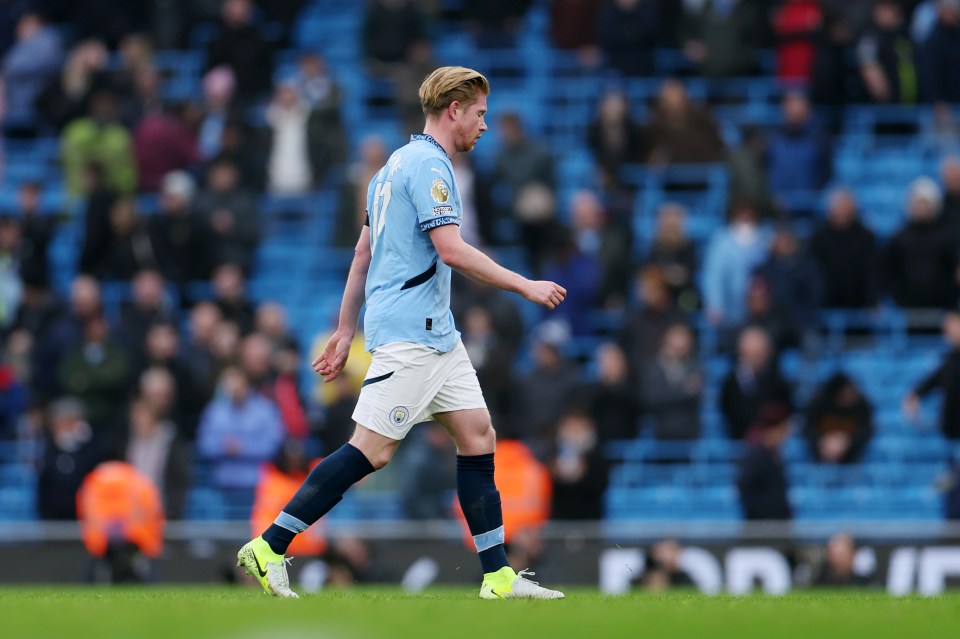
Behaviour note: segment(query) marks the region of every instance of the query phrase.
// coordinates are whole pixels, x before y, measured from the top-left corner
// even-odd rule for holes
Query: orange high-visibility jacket
[[[153,482],[126,462],[114,461],[101,464],[85,478],[77,494],[77,508],[84,545],[90,554],[97,557],[104,557],[111,539],[118,537],[134,544],[148,557],[157,558],[162,551],[165,520],[160,493]]]
[[[294,495],[306,477],[303,473],[283,473],[272,464],[264,464],[261,469],[260,479],[256,488],[254,503],[250,520],[253,538],[259,535],[269,527],[288,502]],[[301,534],[297,535],[289,547],[288,554],[303,556],[319,556],[326,550],[327,544],[324,527],[322,521],[318,521]],[[313,465],[320,463],[318,459]]]
[[[505,541],[509,542],[515,532],[528,528],[539,528],[549,520],[552,494],[552,482],[548,468],[535,458],[527,446],[520,441],[510,440],[499,440],[496,445],[494,478],[501,497],[505,535]],[[473,541],[459,502],[455,499],[454,509],[463,526],[465,534],[465,542],[469,548],[474,548]]]

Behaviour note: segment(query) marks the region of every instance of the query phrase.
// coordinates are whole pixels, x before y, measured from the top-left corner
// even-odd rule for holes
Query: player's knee
[[[393,450],[385,448],[375,452],[370,455],[369,460],[375,470],[379,470],[383,468],[391,461],[393,454]]]

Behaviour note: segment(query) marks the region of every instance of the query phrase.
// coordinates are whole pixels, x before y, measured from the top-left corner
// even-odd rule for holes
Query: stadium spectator
[[[628,224],[622,223],[607,212],[597,194],[588,190],[582,190],[573,194],[570,206],[570,222],[573,234],[573,239],[580,252],[593,257],[600,262],[599,287],[596,293],[596,301],[604,308],[619,308],[625,306],[629,291],[631,276],[632,230]]]
[[[829,588],[863,587],[878,586],[869,575],[858,572],[855,565],[856,549],[855,541],[849,533],[839,532],[830,537],[827,543],[825,561],[821,566],[813,584],[814,586]]]
[[[138,271],[157,268],[157,260],[144,219],[138,213],[135,200],[130,197],[123,197],[115,200],[111,205],[108,216],[108,228],[103,240],[103,247],[100,252],[88,245],[84,246],[81,270],[102,279],[129,281]]]
[[[823,287],[822,276],[816,263],[810,255],[800,246],[800,242],[790,227],[784,226],[778,229],[773,239],[768,259],[759,266],[756,272],[766,283],[770,291],[772,307],[780,311],[788,322],[788,332],[787,341],[793,345],[807,345],[814,328],[815,314],[819,310],[823,297]]]
[[[21,439],[25,434],[20,423],[21,415],[28,409],[27,387],[23,380],[18,378],[18,369],[10,363],[11,358],[8,340],[0,340],[0,346],[6,354],[5,361],[0,364],[0,441],[8,441]]]
[[[860,73],[869,98],[876,103],[914,103],[918,101],[920,87],[914,47],[909,37],[902,7],[896,0],[878,0],[873,7],[871,25],[857,43],[856,50]]]
[[[298,341],[290,332],[285,307],[277,302],[264,302],[256,308],[254,325],[257,332],[268,340],[275,354],[281,350],[287,348],[299,349]]]
[[[199,112],[197,116],[199,123],[197,137],[198,149],[202,160],[209,162],[219,157],[223,143],[225,130],[229,122],[236,117],[237,106],[234,101],[237,80],[235,73],[230,67],[220,66],[209,70],[202,79],[203,103],[198,108]]]
[[[743,439],[759,417],[761,410],[765,405],[773,403],[785,406],[789,409],[792,405],[792,390],[780,371],[769,334],[760,327],[748,327],[740,334],[737,347],[737,359],[732,370],[724,377],[719,398],[720,408],[726,423],[727,435],[734,440]]]
[[[807,406],[804,434],[808,441],[813,455],[820,462],[839,464],[857,463],[862,456],[873,434],[873,408],[852,379],[846,373],[838,372],[831,376],[818,390]]]
[[[242,187],[238,166],[223,158],[212,163],[207,170],[206,188],[197,196],[196,211],[210,236],[208,250],[212,255],[213,265],[218,266],[229,263],[239,265],[246,274],[251,268],[253,254],[260,240],[259,218],[251,194]]]
[[[647,364],[641,383],[643,408],[653,418],[653,436],[659,440],[696,440],[700,434],[700,411],[704,386],[704,378],[696,355],[693,331],[685,324],[674,324],[668,328],[663,337],[663,342],[657,357]]]
[[[903,409],[909,418],[916,419],[919,413],[921,398],[938,389],[942,391],[943,397],[940,412],[940,428],[943,436],[953,441],[960,440],[960,311],[953,310],[946,314],[943,323],[943,335],[949,350],[944,355],[939,366],[924,379],[904,398]]]
[[[354,248],[358,234],[366,220],[368,184],[388,159],[388,152],[383,139],[375,135],[367,135],[361,141],[359,147],[358,160],[348,167],[341,187],[340,202],[337,224],[337,246]]]
[[[233,264],[225,264],[216,269],[212,278],[212,284],[216,303],[225,321],[235,323],[243,336],[247,334],[253,329],[255,309],[247,296],[243,274],[239,267]]]
[[[314,182],[314,158],[316,154],[316,147],[323,142],[312,134],[309,125],[311,113],[308,106],[301,98],[295,85],[291,82],[278,84],[266,111],[266,132],[269,157],[267,170],[268,176],[267,188],[271,193],[279,195],[298,195],[309,191]]]
[[[754,276],[750,281],[746,294],[746,316],[741,324],[723,331],[719,336],[721,340],[720,347],[723,352],[730,353],[735,352],[738,338],[744,329],[752,326],[761,328],[769,335],[775,352],[780,352],[784,349],[800,346],[796,327],[785,309],[777,307],[774,303],[770,283],[762,276]]]
[[[16,260],[22,243],[21,229],[16,220],[10,217],[2,216],[0,220],[0,332],[10,327],[15,320],[23,293],[23,285]]]
[[[659,17],[658,4],[657,0],[609,0],[601,10],[597,22],[597,39],[604,55],[604,62],[606,66],[626,76],[654,76],[654,49],[660,38],[661,23]]]
[[[691,587],[695,585],[691,577],[680,565],[680,559],[682,548],[675,539],[665,539],[658,542],[651,547],[646,559],[646,565],[642,577],[642,583],[645,589],[655,591],[661,591],[677,587]]]
[[[481,210],[485,212],[489,210],[489,190],[483,182],[483,177],[476,172],[470,154],[458,153],[452,159],[454,177],[457,183],[461,198],[462,212],[460,226],[461,235],[464,241],[483,250],[486,246],[495,242],[497,238],[496,220],[491,216],[479,214]]]
[[[150,243],[160,271],[167,280],[182,285],[188,281],[206,279],[210,273],[206,240],[207,234],[192,206],[195,193],[195,183],[187,172],[177,171],[163,177],[158,214],[149,217],[147,227]]]
[[[773,16],[773,27],[777,40],[777,75],[782,81],[808,86],[812,77],[816,45],[823,19],[819,0],[787,0]]]
[[[510,432],[513,437],[529,443],[537,453],[542,455],[552,439],[551,430],[572,402],[581,383],[581,377],[577,368],[568,361],[564,350],[569,346],[571,336],[569,328],[560,321],[546,321],[535,328],[533,334],[533,368],[518,381],[516,392],[515,409],[511,420],[513,424]]]
[[[435,422],[419,425],[404,454],[401,485],[399,489],[405,517],[416,520],[447,519],[452,514],[451,497],[456,489],[455,445],[441,426]]]
[[[943,192],[943,203],[940,218],[940,223],[948,242],[953,242],[955,246],[960,246],[960,156],[951,156],[943,160],[940,167],[941,181]]]
[[[342,120],[340,105],[341,101],[340,89],[328,67],[325,59],[309,51],[298,60],[298,69],[293,81],[297,87],[301,99],[305,100],[311,112],[310,125],[317,139],[323,141],[316,158],[311,158],[315,175],[320,176],[324,175],[333,167],[344,162],[347,158],[347,142]]]
[[[646,131],[647,152],[645,161],[654,165],[665,165],[681,163],[705,163],[722,161],[725,152],[724,143],[715,120],[705,108],[692,105],[683,84],[679,80],[671,79],[663,83]]]
[[[195,433],[200,414],[209,398],[205,390],[203,381],[195,370],[191,367],[182,347],[180,337],[172,323],[162,321],[151,326],[146,336],[143,362],[140,362],[142,370],[162,369],[170,373],[175,383],[175,400],[171,410],[167,416],[174,421],[181,433],[190,434]]]
[[[103,460],[103,450],[90,426],[85,420],[83,403],[74,398],[65,397],[53,402],[46,411],[48,428],[37,478],[37,512],[41,520],[76,520],[76,494],[85,476]]]
[[[792,520],[793,513],[788,494],[788,483],[784,463],[779,451],[784,441],[789,437],[791,428],[791,412],[787,405],[776,403],[767,403],[759,410],[747,436],[748,446],[738,468],[737,485],[744,517],[748,520]]]
[[[684,2],[684,15],[680,27],[680,40],[686,57],[697,66],[702,75],[713,78],[737,77],[752,74],[758,69],[757,51],[764,29],[760,5],[748,0],[726,0],[714,2],[701,1]]]
[[[302,442],[287,440],[282,446],[274,459],[263,465],[256,489],[250,520],[251,530],[260,531],[271,524],[276,515],[295,493],[315,463],[308,459]],[[322,555],[327,547],[325,522],[321,520],[312,525],[304,534],[300,534],[291,544],[290,552],[302,557],[317,557]]]
[[[659,353],[664,336],[669,327],[678,323],[686,323],[687,317],[674,303],[663,271],[657,266],[645,266],[637,272],[635,283],[641,306],[630,311],[625,321],[620,337],[620,343],[627,356],[634,382],[638,384],[642,383],[642,372]]]
[[[921,60],[921,71],[927,96],[935,105],[940,113],[947,111],[947,105],[960,103],[960,82],[955,71],[960,65],[960,3],[956,0],[937,0],[937,21],[925,44]]]
[[[162,552],[165,517],[160,493],[150,478],[128,463],[120,461],[109,461],[98,466],[86,477],[77,493],[77,512],[84,544],[90,555],[102,562],[109,574],[105,579],[108,583],[146,582],[151,579],[151,567],[147,558],[156,559]],[[94,581],[101,580],[100,567],[94,565]]]
[[[461,11],[461,15],[465,21],[467,28],[473,35],[478,46],[482,47],[503,48],[514,46],[516,36],[522,25],[523,17],[534,2],[531,0],[464,0]]]
[[[17,191],[17,198],[14,212],[19,236],[13,256],[17,265],[18,274],[25,288],[46,289],[50,284],[49,249],[57,224],[56,215],[41,212],[40,201],[43,188],[38,182],[23,182]]]
[[[146,404],[157,416],[162,421],[172,421],[183,433],[184,439],[192,440],[196,430],[187,432],[182,426],[181,418],[177,413],[177,396],[176,381],[170,371],[161,367],[146,369],[139,376],[135,397]]]
[[[657,224],[654,237],[645,258],[645,264],[658,267],[665,278],[675,304],[685,312],[694,311],[699,305],[699,293],[694,282],[697,271],[697,248],[688,236],[686,229],[687,211],[683,206],[675,203],[668,202],[661,205],[657,212]]]
[[[847,104],[853,97],[850,78],[852,47],[855,32],[839,12],[825,10],[822,32],[818,41],[815,55],[810,95],[815,104],[835,108]]]
[[[225,0],[223,4],[219,32],[206,48],[207,71],[222,66],[228,67],[235,74],[236,80],[237,96],[242,102],[249,103],[270,89],[272,51],[252,23],[254,6],[252,0]]]
[[[81,400],[86,408],[85,414],[94,432],[104,445],[114,449],[122,435],[122,415],[133,372],[131,359],[121,343],[111,336],[107,319],[102,315],[96,315],[85,321],[83,339],[81,344],[65,352],[58,371],[61,386],[65,391]]]
[[[730,151],[727,161],[730,182],[728,194],[728,205],[744,200],[754,202],[761,217],[771,217],[774,213],[775,206],[769,183],[767,161],[767,136],[760,127],[751,125],[743,126],[741,146]]]
[[[594,419],[584,410],[575,408],[566,412],[557,423],[552,457],[549,463],[553,487],[552,495],[551,518],[555,520],[600,520],[603,514],[603,496],[608,483],[608,464],[604,455]]]
[[[767,174],[770,186],[775,198],[787,196],[794,192],[812,191],[822,188],[829,178],[828,148],[821,130],[814,120],[809,101],[803,93],[791,92],[784,96],[782,103],[783,125],[769,135],[766,148]]]
[[[165,106],[162,92],[163,88],[161,75],[157,67],[146,65],[135,70],[132,79],[131,95],[126,99],[123,110],[123,119],[131,128],[146,115],[161,112]],[[195,139],[196,128],[194,124],[194,108],[189,104],[181,108],[181,118]]]
[[[494,424],[500,424],[509,413],[514,389],[514,380],[510,371],[515,356],[515,345],[511,345],[506,337],[496,330],[491,310],[479,304],[471,306],[464,311],[461,320],[457,322],[462,331],[462,342],[477,373],[478,380]]]
[[[377,76],[391,76],[395,71],[397,66],[404,62],[411,47],[417,42],[426,38],[426,19],[413,0],[373,0],[367,4],[362,27],[362,45],[368,71]]]
[[[248,380],[242,371],[234,367],[227,367],[221,375],[218,394],[205,409],[198,429],[197,450],[199,456],[213,464],[213,481],[216,486],[227,490],[227,498],[234,503],[245,503],[238,499],[257,485],[260,464],[273,458],[284,440],[284,428],[275,404],[251,390]],[[246,507],[251,505],[247,500]]]
[[[83,169],[83,190],[86,195],[83,218],[83,243],[78,270],[82,272],[89,272],[94,264],[106,249],[110,234],[110,224],[109,217],[111,208],[118,197],[117,193],[106,181],[106,177],[102,166],[97,163],[90,163]]]
[[[510,349],[512,360],[525,335],[524,320],[513,297],[454,272],[451,296],[451,305],[457,326],[464,326],[466,319],[466,312],[473,307],[483,307],[491,316],[494,332],[506,347]]]
[[[34,347],[31,364],[33,389],[37,396],[48,401],[61,394],[59,375],[60,364],[66,353],[83,343],[84,328],[88,320],[100,316],[102,310],[100,285],[94,278],[80,274],[70,284],[70,309],[63,313],[53,311],[49,312],[48,321],[43,323],[46,329],[33,336]]]
[[[635,389],[631,383],[629,364],[625,354],[618,344],[607,342],[598,347],[595,352],[596,370],[596,380],[585,389],[585,400],[579,400],[588,407],[589,414],[596,423],[597,435],[601,443],[613,440],[623,440],[635,438],[637,434],[637,421],[640,408]]]
[[[727,227],[714,233],[707,247],[702,274],[702,291],[707,319],[713,326],[730,327],[739,325],[746,316],[746,293],[753,271],[767,259],[772,233],[767,229],[759,225],[757,212],[753,204],[748,201],[741,201],[732,206]]]
[[[60,74],[49,79],[35,101],[36,108],[45,125],[59,131],[70,122],[83,116],[87,112],[91,95],[98,90],[109,88],[108,75],[106,71],[109,58],[109,52],[100,40],[84,40],[75,45],[68,54]]]
[[[871,308],[877,305],[879,282],[879,253],[874,233],[861,222],[855,196],[849,189],[842,187],[830,192],[825,220],[819,224],[812,236],[809,245],[810,253],[819,266],[824,287],[822,304],[827,308]]]
[[[903,308],[946,308],[955,304],[957,296],[957,246],[946,237],[938,222],[943,200],[939,186],[931,178],[918,178],[909,186],[907,201],[907,222],[891,239],[886,250],[885,263],[889,291],[895,302]]]
[[[413,43],[409,48],[404,62],[397,67],[393,75],[393,99],[405,134],[419,133],[423,130],[424,116],[419,98],[419,87],[423,79],[439,66],[434,57],[432,45],[428,39],[422,39]],[[467,154],[458,154],[453,155],[452,161],[458,157],[466,157]]]
[[[552,256],[543,269],[542,277],[548,280],[558,282],[565,288],[570,299],[564,304],[551,312],[551,317],[564,322],[569,326],[574,336],[579,337],[589,335],[592,331],[591,314],[600,302],[599,294],[602,283],[602,267],[598,255],[589,253],[582,249],[570,230],[563,228],[557,231],[553,244]]]
[[[166,296],[165,284],[161,275],[156,270],[145,270],[137,273],[131,283],[131,300],[121,303],[119,334],[126,346],[139,358],[143,356],[147,333],[153,325],[162,322],[173,322],[174,313],[170,303]]]
[[[555,195],[556,181],[554,159],[549,150],[538,140],[532,138],[527,134],[520,116],[514,112],[507,112],[500,117],[498,130],[502,144],[496,155],[492,181],[503,194],[503,199],[497,203],[498,207],[519,223],[522,242],[537,271],[542,267],[553,245],[553,234],[556,226]]]
[[[276,365],[281,358],[275,354],[272,343],[266,336],[253,332],[246,336],[240,343],[238,354],[239,365],[249,381],[251,388],[264,397],[276,403],[286,430],[287,437],[304,440],[308,435],[308,424],[306,414],[296,386],[296,368],[292,373],[289,368],[280,374]],[[297,349],[293,350],[295,358]]]
[[[642,128],[633,119],[630,112],[630,106],[626,94],[619,90],[609,90],[602,95],[598,104],[596,117],[587,129],[587,144],[601,173],[604,187],[609,188],[625,185],[620,169],[626,164],[642,162],[645,145]]]
[[[164,177],[172,172],[189,168],[200,160],[195,137],[185,126],[180,116],[169,109],[147,114],[141,119],[134,132],[133,144],[138,178],[138,191],[142,193],[154,193],[160,190]]]
[[[35,102],[49,81],[58,74],[62,62],[63,52],[59,35],[55,30],[47,25],[39,13],[30,11],[20,17],[16,29],[16,42],[2,60],[2,77],[4,85],[5,107],[4,132],[7,137],[31,137],[36,134],[38,121]]]
[[[123,447],[125,460],[154,485],[162,499],[163,509],[168,519],[179,519],[183,517],[186,501],[186,495],[191,479],[190,453],[179,436],[176,424],[161,418],[157,410],[144,400],[138,399],[131,403],[129,411],[129,427],[126,442]]]
[[[592,67],[599,61],[598,32],[597,25],[599,17],[605,3],[604,0],[556,0],[550,4],[550,30],[551,42],[556,48],[576,52],[582,64]]]
[[[61,151],[65,181],[69,192],[75,195],[86,193],[84,186],[84,173],[90,163],[98,163],[102,169],[106,186],[117,193],[128,194],[135,190],[137,178],[131,136],[119,121],[119,105],[116,96],[105,90],[94,93],[90,102],[89,115],[73,120],[63,131],[61,141]]]

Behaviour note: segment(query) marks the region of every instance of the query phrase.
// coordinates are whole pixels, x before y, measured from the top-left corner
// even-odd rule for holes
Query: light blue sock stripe
[[[281,512],[274,522],[276,525],[295,533],[303,533],[308,527],[308,525],[285,512]]]
[[[482,534],[473,536],[474,541],[478,552],[484,551],[504,542],[504,526],[501,525],[500,527]]]

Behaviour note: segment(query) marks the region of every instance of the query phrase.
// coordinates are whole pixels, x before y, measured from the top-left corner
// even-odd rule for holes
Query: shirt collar
[[[450,159],[449,156],[445,150],[431,135],[423,133],[418,134],[411,134],[411,141],[425,141],[430,143],[442,152],[447,159]]]

